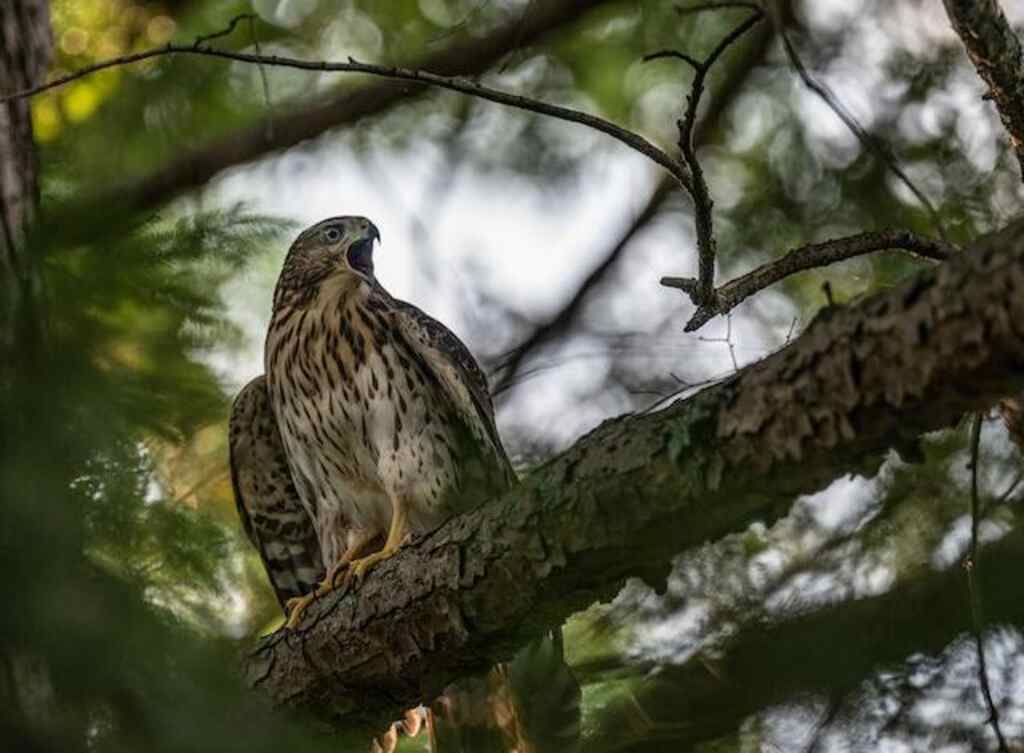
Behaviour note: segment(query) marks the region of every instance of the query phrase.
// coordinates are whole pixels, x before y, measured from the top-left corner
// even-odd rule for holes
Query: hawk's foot
[[[392,497],[393,513],[387,537],[384,546],[379,550],[359,559],[351,560],[346,578],[354,577],[357,586],[361,583],[366,573],[376,564],[393,556],[403,544],[411,538],[406,508],[399,498]]]
[[[364,557],[351,562],[345,579],[354,578],[357,586],[361,583],[367,573],[374,565],[391,557],[398,551],[400,545],[395,546],[386,546],[380,550]]]
[[[343,558],[329,569],[324,579],[319,585],[314,594],[318,597],[322,596],[336,589],[339,585],[339,577],[348,570],[351,560]]]
[[[312,592],[299,597],[294,597],[286,601],[285,608],[288,613],[288,618],[286,625],[286,629],[295,629],[300,622],[302,614],[311,602],[315,600],[318,592]]]

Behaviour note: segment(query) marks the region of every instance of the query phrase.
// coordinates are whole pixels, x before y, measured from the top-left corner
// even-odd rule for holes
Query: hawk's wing
[[[463,422],[470,428],[480,427],[481,440],[488,444],[496,462],[501,465],[506,487],[516,480],[496,427],[493,404],[485,375],[468,349],[457,336],[444,325],[413,305],[394,298],[393,323],[405,342],[438,378],[452,405],[456,407]]]
[[[259,552],[269,579],[282,606],[289,599],[312,591],[324,574],[319,542],[312,522],[302,504],[293,482],[279,430],[270,404],[264,375],[248,383],[234,400],[229,425],[229,446],[232,483],[238,512],[247,536]]]

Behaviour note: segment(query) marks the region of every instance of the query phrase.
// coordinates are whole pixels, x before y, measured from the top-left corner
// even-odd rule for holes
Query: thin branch
[[[755,11],[759,13],[762,12],[761,6],[753,2],[718,2],[714,3],[704,3],[691,6],[680,6],[676,8],[677,13],[682,16],[708,11],[714,11],[733,8],[741,8]]]
[[[272,141],[274,136],[273,107],[270,90],[268,76],[264,64],[258,64],[258,71],[261,79],[262,87],[267,114],[265,133],[268,142]],[[249,14],[249,20],[250,32],[256,54],[261,56],[260,44],[256,28],[254,15]]]
[[[686,190],[691,190],[690,179],[682,165],[661,149],[638,134],[592,114],[487,87],[468,80],[448,77],[417,69],[385,66],[360,62],[350,57],[347,62],[313,61],[275,55],[267,56],[208,47],[169,44],[162,47],[101,61],[40,85],[0,97],[0,104],[33,96],[106,69],[123,66],[154,58],[178,55],[194,55],[212,57],[247,63],[311,71],[357,73],[426,85],[457,92],[517,109],[533,112],[554,118],[583,125],[608,135],[647,157],[665,169]]]
[[[941,216],[929,199],[912,181],[899,164],[895,156],[883,141],[869,133],[859,122],[854,115],[845,108],[834,93],[824,84],[818,81],[809,73],[785,30],[780,27],[779,32],[785,52],[792,66],[806,86],[819,96],[856,137],[863,147],[888,167],[891,172],[909,189],[927,211],[940,237],[947,241],[948,239]]]
[[[996,498],[996,504],[1002,505],[1009,501],[1010,497],[1017,489],[1024,480],[1024,471],[1018,471],[1017,475],[1014,478],[1007,486],[1007,488]]]
[[[495,391],[504,391],[521,382],[523,366],[538,347],[564,335],[583,309],[582,303],[612,269],[618,267],[620,257],[628,241],[647,223],[656,216],[671,193],[674,183],[665,175],[636,223],[632,225],[610,245],[604,261],[594,267],[594,273],[586,277],[579,288],[567,298],[559,313],[537,328],[503,356],[498,367],[500,375],[494,383]],[[769,23],[755,29],[753,38],[745,45],[740,59],[729,66],[694,130],[693,139],[698,148],[720,133],[719,126],[723,115],[736,100],[755,69],[765,60],[775,37],[775,27]],[[789,2],[781,2],[780,16],[789,17]]]
[[[646,56],[645,61],[670,57],[682,60],[692,67],[695,73],[687,99],[687,105],[683,118],[677,122],[679,133],[679,147],[691,179],[689,190],[695,205],[694,211],[698,250],[698,285],[695,291],[695,301],[698,306],[711,301],[715,295],[714,282],[716,251],[713,223],[713,202],[696,151],[693,135],[698,110],[707,74],[725,50],[763,18],[763,12],[754,5],[752,15],[725,36],[702,62],[685,53],[674,51],[662,51]],[[692,11],[724,7],[714,5],[688,9]]]
[[[673,58],[681,60],[687,63],[696,71],[700,71],[703,65],[702,61],[700,61],[686,53],[676,50],[663,50],[642,56],[642,62],[649,62],[660,59]]]
[[[989,98],[993,100],[1015,151],[1024,177],[1024,51],[1019,37],[1010,26],[997,0],[943,0],[946,10],[954,29],[961,39],[979,75],[989,87]]]
[[[732,319],[731,314],[726,314],[726,333],[724,337],[713,338],[701,336],[697,336],[699,340],[706,343],[723,343],[727,345],[734,372],[738,372],[739,368],[735,353],[735,345],[732,340]]]
[[[688,332],[698,329],[715,316],[729,312],[749,296],[793,274],[813,268],[826,266],[839,261],[883,250],[901,250],[932,261],[945,261],[958,252],[956,247],[946,242],[920,236],[908,231],[889,230],[877,232],[867,232],[800,247],[790,251],[780,258],[765,264],[746,274],[732,280],[718,288],[710,301],[701,302],[699,290],[699,281],[693,278],[663,277],[660,282],[663,286],[680,289],[687,294],[698,308],[683,329]]]
[[[80,195],[59,209],[60,220],[51,220],[47,227],[73,243],[98,232],[99,224],[87,220],[111,205],[134,211],[153,209],[187,191],[201,187],[222,171],[260,158],[275,151],[288,148],[333,129],[349,126],[414,100],[426,91],[428,87],[396,84],[388,79],[377,79],[355,87],[323,93],[297,107],[278,110],[273,119],[273,139],[267,142],[265,121],[250,123],[188,149],[179,149],[176,156],[147,174],[121,182],[102,181],[96,191]],[[526,12],[478,36],[463,37],[415,59],[409,66],[448,76],[479,76],[496,66],[518,47],[539,45],[547,38],[585,18],[589,12],[605,4],[608,0],[531,0]]]
[[[993,699],[988,679],[987,663],[984,642],[984,622],[981,597],[977,581],[979,577],[978,546],[979,541],[980,507],[978,489],[978,473],[980,449],[980,438],[983,419],[983,413],[975,414],[971,432],[970,445],[971,494],[970,498],[971,534],[968,556],[964,564],[967,576],[973,635],[978,659],[980,687],[989,713],[989,722],[997,739],[1000,753],[1010,753],[1000,726],[998,711]]]
[[[250,24],[250,31],[252,31],[254,22],[258,17],[252,13],[243,13],[237,15],[231,19],[227,27],[219,31],[204,35],[197,36],[192,46],[199,49],[203,44],[215,39],[226,37],[232,33],[236,27],[242,20],[249,20]]]
[[[618,262],[635,237],[659,212],[663,203],[671,192],[672,185],[667,181],[659,181],[646,205],[600,262],[594,267],[555,316],[536,328],[530,336],[501,358],[495,370],[500,376],[492,383],[492,395],[497,396],[516,384],[525,360],[539,346],[553,339],[570,326],[580,313],[588,296],[606,277],[608,273]]]

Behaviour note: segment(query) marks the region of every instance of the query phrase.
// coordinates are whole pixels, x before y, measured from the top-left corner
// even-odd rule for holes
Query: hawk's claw
[[[350,561],[344,559],[331,567],[324,579],[315,591],[317,597],[322,596],[336,589],[340,585],[338,579],[344,572],[345,576],[340,583],[344,583],[348,577],[347,572],[350,565]]]
[[[356,586],[360,586],[366,574],[376,564],[391,557],[398,551],[400,544],[392,547],[386,546],[382,549],[367,556],[353,561],[349,565],[349,569],[346,575],[346,580],[354,577]]]
[[[312,592],[299,597],[294,597],[287,600],[285,607],[289,614],[286,624],[287,629],[294,630],[298,625],[304,611],[308,606],[316,597],[316,592]]]

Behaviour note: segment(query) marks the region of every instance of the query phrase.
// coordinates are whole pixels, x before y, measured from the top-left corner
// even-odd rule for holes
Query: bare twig
[[[908,232],[865,233],[796,249],[777,261],[765,265],[716,289],[714,283],[715,243],[712,220],[712,201],[692,144],[692,126],[707,70],[730,44],[761,18],[762,12],[758,5],[744,2],[704,3],[679,10],[683,13],[725,8],[747,8],[755,13],[725,38],[705,61],[698,61],[687,54],[668,49],[649,55],[644,59],[673,58],[684,61],[696,71],[684,118],[679,122],[680,148],[692,179],[699,257],[698,278],[664,277],[660,284],[684,290],[697,309],[685,327],[685,331],[694,331],[718,314],[726,313],[747,297],[795,272],[886,248],[901,248],[935,260],[943,260],[956,250],[951,244],[922,238]],[[828,89],[809,74],[785,31],[782,17],[776,15],[773,25],[794,68],[808,87],[825,100],[868,150],[880,159],[905,183],[931,214],[938,232],[945,242],[944,229],[940,217],[927,198],[910,180],[884,145],[868,133]]]
[[[380,78],[355,87],[324,92],[299,106],[277,110],[274,115],[274,139],[267,142],[265,121],[247,123],[221,136],[206,140],[194,147],[179,149],[173,158],[144,175],[110,185],[110,181],[101,181],[95,192],[84,193],[60,208],[60,222],[50,222],[53,228],[60,224],[59,235],[75,243],[97,232],[98,223],[81,221],[110,206],[136,211],[153,209],[187,191],[201,187],[220,172],[319,136],[328,130],[352,125],[422,96],[428,87],[408,84],[396,85],[394,81]],[[446,76],[478,76],[493,68],[518,47],[539,45],[551,35],[573,25],[608,0],[531,0],[526,12],[477,36],[461,38],[417,58],[409,66]]]
[[[794,317],[787,332],[784,342],[784,345],[788,345],[791,340],[796,327],[799,321],[799,317]]]
[[[690,190],[690,178],[683,166],[661,149],[638,134],[592,114],[487,87],[464,79],[447,77],[421,70],[364,63],[350,57],[347,62],[314,61],[273,55],[269,56],[224,50],[215,48],[169,44],[162,47],[101,61],[40,85],[0,97],[0,104],[36,95],[105,69],[122,66],[158,57],[180,55],[199,55],[255,64],[320,72],[351,72],[428,85],[476,97],[514,108],[533,112],[554,118],[583,125],[606,134],[644,155],[661,166],[685,189]]]
[[[989,87],[988,98],[993,100],[1014,148],[1024,177],[1024,52],[1019,38],[1010,26],[997,0],[944,0],[945,8],[955,30],[960,37],[979,75]]]
[[[742,8],[752,10],[759,13],[762,12],[761,6],[753,2],[721,2],[703,3],[691,6],[682,6],[676,8],[677,13],[681,16],[707,11],[711,11],[734,8]]]
[[[252,13],[243,13],[237,15],[231,19],[227,27],[219,31],[210,34],[197,36],[192,46],[199,49],[204,43],[230,35],[242,20],[249,20],[250,24],[250,30],[253,30],[253,25],[258,16]]]
[[[698,339],[703,342],[710,343],[723,343],[727,345],[734,371],[738,372],[739,368],[735,353],[735,345],[732,340],[732,319],[731,314],[726,314],[726,333],[724,337],[714,338],[699,336]]]
[[[538,347],[564,335],[577,318],[584,299],[621,261],[621,256],[628,241],[657,215],[671,193],[675,182],[665,175],[644,210],[638,215],[637,222],[630,226],[612,243],[604,261],[594,267],[594,272],[585,278],[578,289],[567,298],[559,313],[538,327],[517,346],[503,356],[498,368],[500,375],[495,382],[496,391],[504,391],[520,382],[523,366]],[[775,37],[774,26],[766,23],[755,29],[739,60],[730,65],[711,99],[707,100],[705,109],[693,132],[694,143],[698,147],[706,143],[718,133],[722,116],[736,100],[755,69],[764,61]],[[788,2],[781,2],[780,14],[783,18],[789,16]]]
[[[928,198],[913,182],[899,164],[895,156],[884,142],[867,131],[859,122],[854,115],[847,110],[832,91],[824,84],[818,81],[811,75],[803,64],[796,49],[784,29],[780,27],[779,32],[783,47],[792,66],[806,86],[819,96],[856,137],[863,147],[888,167],[891,172],[905,185],[918,200],[929,214],[939,236],[945,240],[949,240],[941,216]]]
[[[273,109],[267,73],[264,65],[259,63],[258,70],[260,75],[265,103],[267,111],[267,117],[265,131],[266,138],[268,142],[272,141],[274,136]],[[258,56],[262,54],[255,24],[255,15],[249,14],[249,20],[250,32],[253,42],[255,51]]]
[[[678,288],[688,295],[698,308],[685,326],[685,331],[695,331],[716,315],[727,313],[749,296],[797,272],[828,265],[838,261],[886,249],[899,249],[933,261],[944,261],[957,252],[958,248],[945,242],[920,236],[908,231],[889,231],[868,232],[793,249],[782,257],[730,281],[716,290],[710,301],[700,302],[698,289],[699,281],[693,278],[663,277],[660,284],[667,287]]]
[[[499,375],[492,385],[492,394],[496,396],[515,385],[523,364],[528,355],[542,344],[552,339],[567,328],[578,316],[589,293],[604,280],[609,270],[616,265],[626,249],[642,228],[646,226],[660,210],[663,203],[671,191],[671,184],[660,180],[645,207],[619,238],[617,242],[585,278],[571,297],[554,317],[537,327],[530,336],[502,357],[495,368]]]
[[[684,61],[693,68],[695,73],[687,99],[687,105],[683,118],[677,122],[679,133],[679,148],[691,178],[690,192],[695,206],[695,221],[698,250],[698,283],[693,295],[695,304],[700,306],[711,301],[715,296],[714,279],[716,248],[713,225],[713,202],[697,156],[693,135],[699,105],[708,72],[726,49],[763,18],[763,12],[756,6],[752,6],[753,14],[725,36],[702,62],[685,53],[669,50],[654,53],[645,57],[644,62],[669,57]],[[724,7],[719,5],[683,9],[690,12],[707,9]]]
[[[1000,726],[998,711],[993,699],[988,679],[987,664],[984,643],[984,622],[981,597],[978,587],[978,552],[980,516],[980,509],[978,487],[978,472],[980,449],[980,438],[983,419],[983,412],[975,414],[971,432],[970,447],[971,493],[970,497],[971,533],[969,552],[964,564],[966,570],[974,639],[978,658],[980,687],[989,713],[989,722],[997,739],[1000,753],[1010,753]]]

